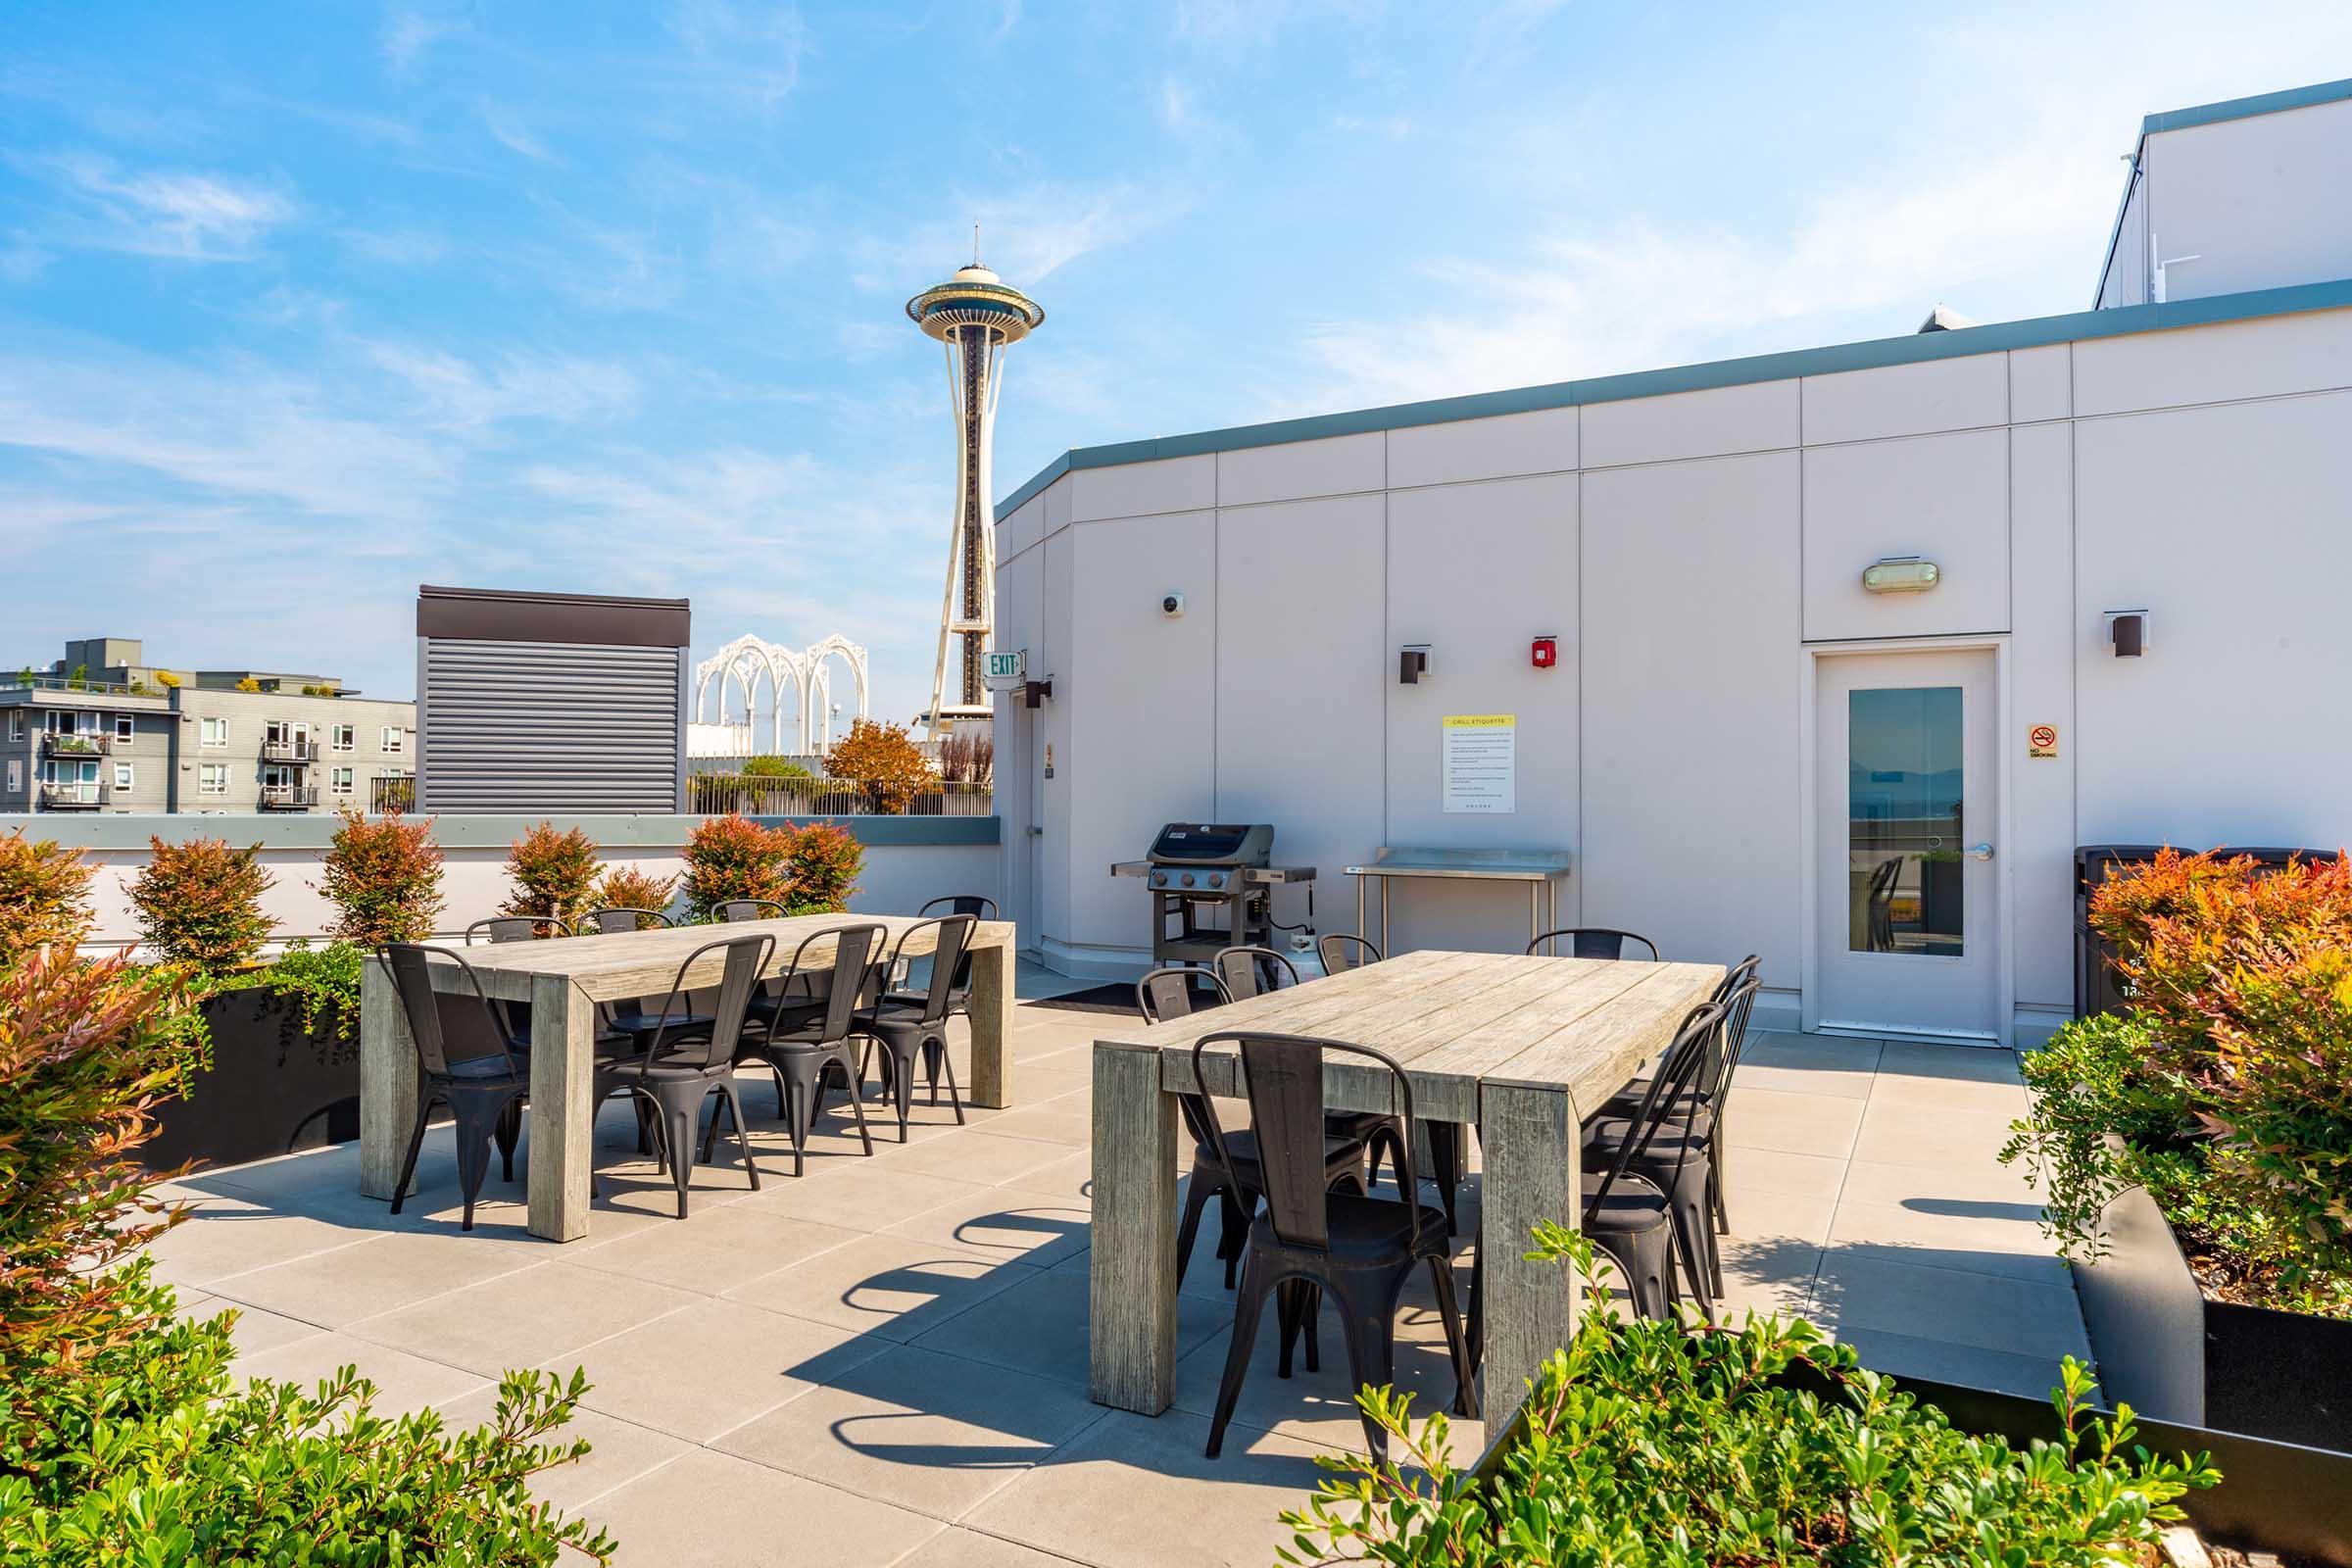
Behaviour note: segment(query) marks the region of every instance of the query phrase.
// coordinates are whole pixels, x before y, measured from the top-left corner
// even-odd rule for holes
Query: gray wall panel
[[[675,811],[682,808],[685,711],[682,701],[685,648],[429,638],[420,638],[419,745],[419,809],[428,812]]]

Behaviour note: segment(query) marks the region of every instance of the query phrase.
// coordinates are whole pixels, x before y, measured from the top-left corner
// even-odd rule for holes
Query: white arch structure
[[[868,716],[868,665],[866,650],[836,633],[800,653],[750,633],[734,639],[697,666],[692,717],[704,723],[714,687],[717,695],[716,724],[733,731],[746,755],[757,749],[760,717],[765,714],[770,746],[775,752],[805,755],[828,749],[831,743],[829,660],[838,658],[847,663],[855,681],[858,718]],[[796,743],[788,748],[784,709],[788,690],[798,710]]]

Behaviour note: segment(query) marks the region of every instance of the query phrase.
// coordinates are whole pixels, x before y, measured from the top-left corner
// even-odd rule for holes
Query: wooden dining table
[[[1139,1021],[1098,1036],[1094,1052],[1090,1383],[1095,1402],[1156,1416],[1173,1400],[1175,1380],[1178,1132],[1177,1095],[1243,1095],[1237,1050],[1230,1043],[1207,1049],[1197,1080],[1191,1052],[1201,1036],[1240,1029],[1317,1036],[1382,1050],[1405,1069],[1417,1119],[1476,1125],[1482,1150],[1481,1241],[1484,1256],[1482,1404],[1494,1420],[1517,1405],[1526,1382],[1571,1333],[1577,1291],[1555,1265],[1524,1258],[1536,1220],[1575,1227],[1581,1214],[1581,1123],[1670,1041],[1684,1017],[1722,983],[1723,965],[1420,951],[1152,1026]],[[1324,1064],[1324,1104],[1331,1110],[1399,1113],[1391,1077],[1377,1062],[1333,1055]]]
[[[887,935],[881,953],[919,958],[933,953],[938,926],[906,916],[850,913],[812,915],[491,945],[462,949],[488,999],[530,1006],[528,1183],[528,1230],[556,1242],[578,1240],[589,1230],[597,1004],[651,997],[658,1007],[680,977],[680,966],[700,948],[736,937],[769,935],[776,941],[765,972],[780,974],[808,936],[862,922],[882,925]],[[365,966],[362,1004],[361,1191],[379,1200],[392,1198],[416,1112],[419,1065],[406,1016],[388,970],[372,960]],[[964,1098],[975,1106],[1002,1107],[1012,1104],[1010,1037],[1014,995],[1015,925],[984,919],[975,923],[971,938],[971,1072]],[[703,956],[683,979],[688,988],[715,987],[724,969],[723,952]],[[436,961],[431,968],[437,990],[470,996],[470,987],[457,964]],[[830,970],[833,944],[820,942],[804,956],[804,967]]]

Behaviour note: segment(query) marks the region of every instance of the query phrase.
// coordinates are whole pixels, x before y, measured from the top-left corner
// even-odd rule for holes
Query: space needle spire
[[[944,344],[957,445],[957,470],[949,565],[928,723],[933,738],[944,738],[957,723],[987,722],[994,714],[984,683],[985,657],[993,635],[996,562],[993,522],[993,434],[1004,351],[1043,323],[1044,310],[980,263],[978,224],[974,225],[974,262],[906,303],[906,315],[928,335]]]

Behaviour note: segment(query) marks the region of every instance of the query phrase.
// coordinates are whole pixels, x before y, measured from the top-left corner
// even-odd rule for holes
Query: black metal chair
[[[1389,1071],[1395,1104],[1408,1123],[1413,1114],[1411,1083],[1396,1060],[1371,1048],[1302,1036],[1233,1031],[1206,1035],[1195,1043],[1191,1058],[1198,1079],[1207,1048],[1230,1043],[1239,1050],[1266,1203],[1249,1231],[1230,1345],[1205,1453],[1217,1457],[1251,1355],[1263,1300],[1278,1292],[1282,1376],[1290,1375],[1293,1342],[1303,1329],[1308,1336],[1310,1369],[1314,1364],[1312,1324],[1321,1297],[1329,1296],[1338,1311],[1354,1385],[1382,1386],[1394,1382],[1395,1314],[1398,1297],[1416,1266],[1428,1265],[1466,1414],[1478,1413],[1470,1354],[1456,1301],[1443,1213],[1420,1203],[1408,1149],[1397,1200],[1332,1192],[1322,1175],[1324,1058],[1335,1054],[1379,1063]],[[1228,1148],[1212,1099],[1202,1097],[1214,1153],[1222,1160]],[[1373,1456],[1386,1457],[1386,1434],[1366,1416],[1363,1425]]]
[[[595,1093],[596,1102],[624,1092],[654,1111],[657,1152],[665,1155],[676,1192],[679,1218],[687,1217],[690,1173],[697,1150],[696,1124],[704,1102],[716,1093],[732,1119],[753,1191],[760,1186],[732,1075],[752,991],[772,956],[774,937],[759,934],[704,944],[683,961],[661,1012],[624,1021],[623,1029],[639,1046],[631,1056],[598,1064]],[[689,974],[706,955],[723,951],[724,966],[711,1013],[687,1012]]]
[[[918,909],[916,918],[930,918],[933,910],[945,907],[951,915],[967,915],[979,919],[994,921],[1001,918],[997,902],[987,896],[961,895],[932,899]],[[956,966],[950,994],[950,1015],[968,1015],[971,987],[972,954],[968,945]],[[910,989],[894,989],[885,994],[883,1001],[903,1005],[920,1004],[926,993]]]
[[[901,1001],[887,996],[868,1012],[858,1028],[881,1048],[879,1059],[887,1088],[893,1096],[902,1143],[907,1142],[915,1060],[920,1055],[930,1088],[930,1104],[937,1106],[940,1082],[944,1074],[957,1124],[966,1120],[948,1049],[946,1022],[952,1008],[954,980],[965,954],[977,919],[969,914],[955,914],[917,922],[902,933],[886,967],[894,972],[905,959],[907,945],[919,932],[933,931],[935,943],[927,991]],[[862,1083],[865,1053],[861,1051],[858,1079]]]
[[[1225,1265],[1225,1289],[1233,1290],[1247,1229],[1264,1190],[1251,1132],[1244,1128],[1228,1134],[1222,1159],[1218,1155],[1201,1095],[1177,1096],[1180,1114],[1195,1146],[1178,1237],[1177,1279],[1180,1285],[1197,1241],[1200,1221],[1212,1198],[1219,1203],[1220,1233],[1216,1255]],[[1204,972],[1185,965],[1155,969],[1137,983],[1138,1007],[1148,1024],[1191,1015],[1195,1011],[1192,982]],[[1331,1136],[1327,1121],[1325,1153],[1327,1185],[1366,1193],[1366,1140],[1360,1136]],[[1231,1000],[1222,983],[1211,973],[1206,975],[1220,1003]]]
[[[493,1140],[501,1151],[505,1181],[514,1181],[513,1153],[519,1134],[519,1112],[528,1092],[527,1046],[511,1036],[503,1016],[483,991],[473,967],[456,951],[422,944],[397,943],[380,945],[374,956],[390,975],[406,1015],[420,1065],[416,1121],[391,1201],[391,1213],[400,1213],[416,1163],[433,1104],[445,1103],[453,1114],[464,1209],[462,1229],[469,1231]],[[479,1012],[462,1004],[444,1010],[429,969],[435,958],[449,961],[466,974]],[[454,1041],[444,1025],[461,1021],[462,1039]],[[453,1044],[476,1049],[453,1052]]]
[[[1647,961],[1661,961],[1659,951],[1652,941],[1636,933],[1608,928],[1559,928],[1543,934],[1529,943],[1525,951],[1527,956],[1539,956],[1539,950],[1550,945],[1545,956],[1557,956],[1557,938],[1571,938],[1571,956],[1580,958],[1616,960],[1624,957],[1625,944],[1638,943],[1647,954]]]
[[[1326,975],[1334,975],[1383,960],[1383,956],[1378,947],[1361,937],[1346,933],[1332,933],[1320,936],[1317,946],[1318,956]]]
[[[804,1173],[806,1146],[829,1077],[837,1074],[848,1096],[865,1154],[874,1152],[863,1112],[858,1065],[850,1054],[849,1042],[861,1028],[857,1012],[865,978],[887,938],[886,926],[869,922],[813,933],[800,942],[783,973],[788,988],[805,977],[824,976],[827,987],[813,1002],[815,1010],[774,1015],[764,1031],[749,1041],[747,1054],[770,1066],[776,1076],[780,1116],[786,1125],[795,1154],[794,1176]],[[810,952],[831,945],[830,962],[822,970],[805,961]],[[716,1132],[715,1114],[705,1147]]]
[[[510,915],[489,917],[472,922],[465,930],[464,939],[466,946],[543,940],[575,935],[574,930],[565,921],[554,916]],[[477,944],[477,933],[482,934]]]
[[[624,906],[611,906],[591,911],[583,923],[593,925],[595,934],[615,934],[647,929],[668,928],[674,923],[666,912],[655,909]]]
[[[787,917],[789,912],[783,903],[767,900],[737,900],[723,902],[715,906],[717,922],[730,923],[763,919]]]
[[[1712,1001],[1694,1006],[1685,1017],[1664,1055],[1665,1069],[1653,1080],[1639,1119],[1641,1134],[1618,1147],[1603,1172],[1583,1174],[1581,1229],[1619,1265],[1638,1315],[1667,1321],[1677,1296],[1674,1254],[1676,1230],[1669,1194],[1642,1176],[1635,1166],[1649,1151],[1651,1139],[1666,1126],[1672,1103],[1695,1079],[1706,1058],[1709,1040],[1724,1016],[1721,1004]],[[1482,1235],[1472,1279],[1470,1312],[1472,1344],[1483,1348],[1483,1261],[1487,1243]],[[1695,1294],[1705,1295],[1698,1273],[1690,1271]]]
[[[1300,983],[1297,970],[1287,956],[1267,947],[1231,947],[1221,951],[1211,959],[1216,973],[1236,1000]],[[1433,1168],[1428,1178],[1438,1186],[1449,1235],[1458,1233],[1458,1193],[1466,1172],[1461,1129],[1454,1123],[1435,1122],[1423,1126]],[[1391,1142],[1402,1144],[1403,1132],[1394,1118],[1352,1113],[1335,1113],[1330,1130],[1334,1136],[1362,1137],[1371,1148],[1371,1176],[1377,1177],[1380,1148]],[[1401,1180],[1403,1161],[1392,1159],[1392,1175]]]

